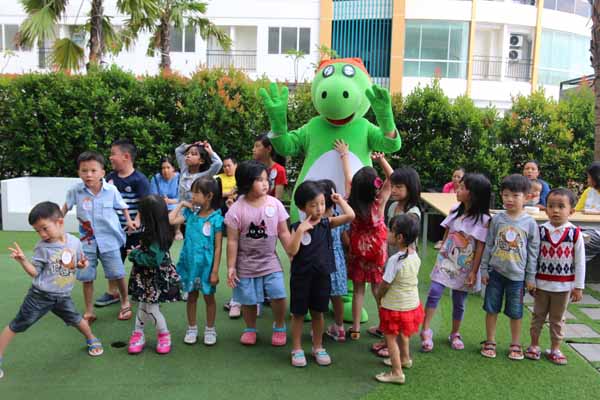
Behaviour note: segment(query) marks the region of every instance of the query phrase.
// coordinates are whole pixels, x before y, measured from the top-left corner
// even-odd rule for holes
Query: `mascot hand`
[[[391,98],[389,94],[386,90],[375,84],[372,87],[367,89],[365,94],[370,102],[378,124],[385,134],[387,133],[394,132],[396,128],[393,115],[391,103]]]
[[[287,117],[288,95],[288,88],[284,86],[280,91],[278,88],[276,83],[270,83],[270,95],[265,88],[259,88],[259,94],[262,98],[271,126],[272,132],[278,135],[287,133]]]

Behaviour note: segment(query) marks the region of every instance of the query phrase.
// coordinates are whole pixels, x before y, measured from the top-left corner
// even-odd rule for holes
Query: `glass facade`
[[[549,30],[542,30],[542,36],[539,69],[539,79],[540,83],[550,85],[557,85],[562,81],[580,77],[593,73],[590,63],[590,55],[589,51],[590,39],[587,37],[569,33]]]
[[[468,51],[468,42],[469,22],[429,21],[412,20],[406,22],[404,64],[404,75],[414,77],[426,77],[457,78],[466,79]]]
[[[565,12],[572,13],[585,17],[591,17],[591,6],[588,0],[545,0],[544,4],[544,8],[554,10]]]

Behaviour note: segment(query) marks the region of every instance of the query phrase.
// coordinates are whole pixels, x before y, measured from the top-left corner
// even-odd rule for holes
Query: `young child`
[[[128,213],[128,207],[115,186],[104,181],[104,158],[101,154],[87,151],[79,155],[77,162],[79,176],[83,181],[71,187],[67,193],[66,201],[62,208],[63,216],[76,205],[79,224],[80,238],[85,256],[89,261],[89,265],[84,269],[77,271],[76,276],[79,281],[83,282],[83,291],[86,310],[83,317],[91,324],[96,320],[92,302],[97,265],[100,260],[104,269],[105,277],[118,288],[121,306],[118,316],[118,320],[129,320],[132,316],[125,277],[125,270],[121,253],[121,249],[126,243],[125,234],[119,221],[117,209],[123,213],[128,227],[135,226]]]
[[[345,342],[346,338],[346,334],[344,326],[344,303],[342,297],[348,294],[347,279],[348,281],[345,254],[342,239],[342,234],[349,229],[349,222],[332,228],[331,232],[335,266],[335,271],[330,274],[331,286],[331,291],[330,296],[333,309],[334,323],[327,328],[325,333],[334,340],[338,342]],[[318,181],[322,188],[325,199],[325,210],[324,217],[329,218],[341,215],[335,208],[336,204],[332,198],[333,194],[337,191],[334,181],[326,179]]]
[[[223,221],[220,209],[221,195],[221,189],[218,183],[214,178],[205,176],[195,180],[191,187],[192,198],[191,202],[183,201],[169,214],[169,220],[172,225],[186,223],[186,233],[183,246],[177,266],[177,271],[181,278],[183,291],[188,293],[187,302],[187,310],[188,326],[184,341],[187,345],[196,343],[198,334],[197,321],[197,301],[201,290],[206,306],[206,324],[204,332],[204,344],[209,346],[216,344],[217,336],[215,326],[216,312],[215,293],[219,278],[218,272],[221,258]]]
[[[421,211],[419,207],[421,188],[420,178],[417,172],[411,167],[402,167],[393,171],[390,176],[391,188],[391,193],[390,198],[392,202],[388,208],[387,215],[387,219],[388,223],[394,216],[406,213],[412,215],[420,224],[421,216]],[[389,255],[397,252],[397,250],[392,244],[388,246]]]
[[[161,158],[160,163],[160,172],[155,174],[150,181],[150,193],[153,194],[158,195],[163,198],[167,206],[168,211],[174,210],[179,201],[179,172],[176,171],[172,159],[167,156]],[[179,224],[175,228],[175,240],[182,240],[183,238]]]
[[[461,180],[456,196],[460,204],[451,211],[449,215],[440,225],[445,228],[444,240],[431,275],[431,282],[425,310],[426,314],[421,333],[422,344],[420,349],[424,352],[429,352],[433,350],[433,334],[430,325],[441,297],[446,287],[450,288],[452,292],[453,309],[452,318],[452,329],[448,339],[453,350],[464,350],[464,343],[459,332],[464,313],[466,299],[469,291],[475,292],[480,290],[479,266],[484,249],[490,219],[489,210],[491,191],[491,184],[484,175],[467,173]]]
[[[164,199],[158,195],[151,195],[141,199],[138,205],[138,213],[142,229],[139,246],[130,251],[128,257],[133,265],[130,276],[129,285],[129,290],[132,300],[139,302],[135,323],[135,327],[129,342],[128,353],[137,354],[143,350],[145,343],[144,328],[147,323],[155,325],[157,333],[157,340],[156,351],[160,354],[168,354],[171,349],[171,338],[164,315],[160,312],[159,303],[163,302],[178,301],[180,292],[179,277],[171,260],[169,249],[173,240],[173,231],[169,223],[168,212]]]
[[[542,190],[540,194],[540,200],[539,204],[544,207],[546,203],[546,198],[550,190],[549,184],[545,181],[540,178],[540,174],[539,165],[537,161],[533,160],[528,160],[525,164],[523,168],[523,175],[530,180],[538,180],[542,185]]]
[[[442,191],[444,193],[456,193],[458,192],[460,183],[465,173],[465,171],[461,166],[453,171],[452,180],[448,182],[443,186]]]
[[[140,199],[150,194],[150,186],[148,180],[145,175],[135,169],[134,165],[137,154],[137,150],[134,144],[126,139],[120,139],[112,143],[111,148],[111,154],[109,158],[113,169],[106,177],[107,182],[115,186],[119,191],[123,199],[128,206],[128,210],[131,220],[133,220],[133,225],[128,225],[127,220],[122,212],[118,212],[121,225],[126,234],[126,243],[121,249],[121,258],[124,263],[127,256],[127,251],[139,245],[140,238],[139,221],[137,214],[138,203]],[[118,289],[115,284],[109,281],[108,287],[108,291],[96,300],[96,306],[104,306],[114,303],[118,298]],[[124,312],[128,320],[133,314],[131,310],[128,310]]]
[[[23,332],[50,311],[62,319],[67,325],[74,326],[85,336],[89,356],[100,356],[103,352],[102,344],[93,334],[87,322],[77,311],[72,299],[71,294],[75,280],[75,270],[87,267],[87,260],[82,253],[80,241],[75,237],[65,232],[63,215],[58,205],[50,202],[43,202],[36,205],[29,213],[28,222],[36,231],[41,239],[35,246],[32,261],[28,260],[16,241],[13,248],[8,248],[11,252],[10,256],[18,262],[26,273],[33,278],[32,285],[27,294],[15,319],[0,333],[0,379],[4,374],[2,367],[4,351],[17,333]]]
[[[588,187],[585,189],[575,207],[575,211],[579,211],[591,214],[600,214],[600,162],[593,162],[586,171]]]
[[[292,315],[292,345],[291,360],[292,366],[303,367],[307,364],[305,356],[301,346],[301,338],[305,315],[310,310],[312,320],[312,354],[319,365],[326,366],[331,364],[331,358],[323,347],[324,320],[323,313],[327,311],[331,292],[331,280],[330,276],[336,269],[333,246],[332,229],[352,221],[355,213],[338,193],[330,194],[331,201],[340,205],[343,215],[325,217],[326,205],[324,187],[320,182],[312,181],[305,181],[295,190],[294,199],[297,207],[305,213],[306,217],[304,221],[292,224],[292,239],[290,244],[289,253],[291,259],[291,275],[290,282],[291,298],[290,307]]]
[[[222,162],[218,155],[213,150],[210,144],[206,141],[199,141],[189,145],[184,143],[175,149],[176,157],[180,169],[179,190],[179,200],[182,201],[192,202],[191,184],[198,178],[206,176],[211,177],[217,174],[222,166]]]
[[[526,197],[526,201],[525,206],[534,206],[544,210],[544,206],[540,203],[541,199],[541,193],[543,189],[543,185],[539,180],[535,179],[530,180],[531,187],[530,191]]]
[[[254,160],[260,161],[267,166],[267,171],[269,182],[269,195],[281,200],[285,187],[288,182],[285,168],[281,164],[285,162],[285,159],[276,153],[267,134],[259,135],[255,140],[252,152]]]
[[[352,303],[353,323],[349,331],[351,340],[358,340],[360,336],[360,321],[365,292],[365,284],[370,282],[373,295],[377,293],[378,286],[382,279],[383,270],[387,257],[386,243],[387,237],[387,230],[384,220],[384,207],[390,195],[391,190],[389,178],[384,182],[378,176],[374,168],[370,167],[363,167],[354,175],[349,199],[350,206],[357,215],[352,223],[348,234],[350,246],[348,254],[348,276],[352,280],[354,289]]]
[[[486,239],[486,243],[480,267],[483,284],[487,285],[483,307],[486,312],[486,339],[482,344],[481,354],[485,357],[496,358],[496,349],[495,334],[498,314],[501,310],[504,296],[505,300],[504,312],[510,319],[511,340],[508,356],[512,360],[522,360],[524,357],[520,340],[523,309],[523,294],[524,284],[530,292],[535,289],[535,276],[540,243],[539,231],[535,220],[524,211],[525,198],[530,189],[530,181],[521,174],[513,174],[504,178],[500,186],[501,196],[505,210],[492,218]]]
[[[525,355],[528,359],[539,360],[541,353],[539,345],[539,338],[547,316],[550,324],[551,349],[545,352],[549,360],[558,365],[567,365],[567,359],[560,350],[560,346],[564,337],[564,316],[569,300],[576,302],[581,300],[585,279],[585,257],[584,242],[580,230],[567,220],[573,211],[576,200],[575,195],[568,189],[560,188],[551,190],[547,197],[546,211],[549,221],[540,226],[540,237],[541,243],[537,266],[534,308],[530,331],[531,337],[531,344],[528,348]]]
[[[406,213],[393,218],[391,232],[400,251],[388,259],[382,282],[376,294],[376,298],[379,309],[380,329],[383,333],[389,350],[390,359],[383,360],[385,364],[393,366],[391,373],[380,373],[374,377],[380,382],[401,384],[405,383],[405,377],[401,368],[411,368],[413,363],[410,357],[409,342],[410,336],[418,332],[424,313],[419,299],[418,286],[418,274],[421,263],[413,245],[419,234],[419,223]]]
[[[233,300],[242,304],[242,316],[246,325],[239,341],[245,345],[255,345],[257,338],[256,321],[258,304],[263,302],[265,295],[270,298],[275,321],[271,341],[272,346],[284,346],[287,340],[285,323],[286,305],[286,294],[282,267],[276,252],[276,244],[278,237],[286,249],[289,247],[290,235],[287,225],[288,214],[280,201],[268,194],[269,184],[266,165],[257,161],[247,161],[239,164],[235,174],[238,187],[239,198],[230,208],[225,218],[227,229],[227,249],[228,285],[233,289]]]

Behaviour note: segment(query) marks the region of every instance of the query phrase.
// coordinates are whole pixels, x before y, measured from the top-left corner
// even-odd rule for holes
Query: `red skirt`
[[[424,311],[422,306],[420,303],[417,308],[407,311],[395,311],[380,307],[379,309],[380,325],[379,329],[385,334],[397,335],[401,334],[408,337],[417,333],[424,319]]]
[[[375,284],[381,283],[383,279],[384,268],[380,266],[371,263],[365,262],[357,257],[353,257],[349,256],[347,267],[348,278],[354,282],[363,282]]]

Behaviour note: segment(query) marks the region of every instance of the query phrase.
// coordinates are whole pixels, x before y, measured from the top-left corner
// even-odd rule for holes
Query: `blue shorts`
[[[241,278],[233,290],[233,299],[234,301],[243,305],[255,305],[264,302],[264,295],[268,296],[271,300],[286,299],[286,293],[283,272],[275,272],[264,276],[252,278]]]
[[[24,332],[37,321],[50,311],[62,319],[67,325],[74,326],[78,325],[81,321],[82,317],[76,309],[72,299],[70,295],[64,296],[60,296],[47,293],[31,287],[28,292],[24,300],[16,317],[10,322],[9,326],[12,331],[16,333]]]
[[[101,261],[106,279],[111,280],[117,280],[125,277],[125,268],[121,256],[120,248],[106,253],[90,252],[83,252],[87,258],[89,263],[87,267],[83,269],[77,269],[76,274],[77,280],[84,282],[90,282],[96,279],[98,260]]]
[[[524,285],[524,281],[513,281],[494,271],[490,271],[488,284],[485,290],[485,295],[483,308],[487,313],[494,314],[500,313],[504,296],[505,298],[504,314],[510,318],[516,320],[522,319],[523,313],[523,307]]]

